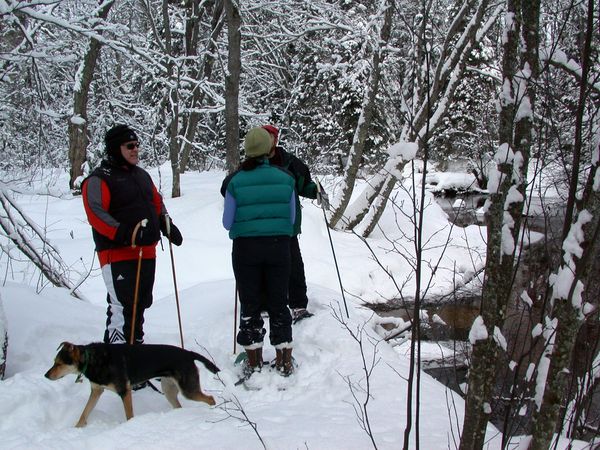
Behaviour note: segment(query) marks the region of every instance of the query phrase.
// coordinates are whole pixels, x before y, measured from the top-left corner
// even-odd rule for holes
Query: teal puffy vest
[[[227,187],[227,191],[236,199],[236,209],[234,222],[229,232],[229,238],[234,239],[240,237],[292,235],[293,227],[290,216],[290,199],[294,192],[294,178],[282,169],[271,166],[266,162],[249,171],[240,171],[233,177]]]

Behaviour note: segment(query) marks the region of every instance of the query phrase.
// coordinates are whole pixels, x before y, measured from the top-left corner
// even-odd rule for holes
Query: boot
[[[286,377],[292,374],[294,370],[293,366],[292,357],[292,348],[285,348],[281,349],[276,349],[276,359],[275,363],[276,367],[276,370]]]
[[[246,348],[245,351],[247,355],[247,359],[246,364],[244,368],[244,376],[249,377],[255,372],[260,372],[263,364],[262,347],[254,349],[250,349]]]

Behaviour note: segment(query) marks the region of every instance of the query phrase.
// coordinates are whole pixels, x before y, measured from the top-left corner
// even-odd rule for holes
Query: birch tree
[[[417,55],[415,64],[412,68],[415,74],[407,73],[405,79],[417,81],[409,93],[405,92],[401,100],[405,111],[404,123],[400,138],[401,143],[413,142],[419,144],[427,129],[430,133],[435,131],[441,117],[445,114],[465,67],[470,50],[475,42],[480,42],[494,22],[501,9],[498,5],[492,12],[488,12],[489,5],[487,0],[475,1],[464,1],[448,27],[448,29],[438,51],[439,57],[432,67],[431,72],[426,79],[423,75],[422,51],[418,50],[418,45],[426,45],[426,39],[416,37],[415,55]],[[360,233],[367,237],[373,230],[382,214],[390,194],[399,178],[406,161],[393,152],[393,146],[383,168],[369,180],[367,188],[344,212],[343,228],[354,229],[360,224]]]
[[[380,3],[377,13],[377,19],[381,21],[376,28],[376,36],[373,46],[370,73],[365,91],[360,114],[344,171],[344,184],[341,190],[341,199],[331,215],[329,227],[335,227],[342,217],[343,213],[350,201],[362,157],[368,131],[370,126],[381,76],[381,63],[385,46],[390,38],[394,8],[394,1],[385,0]]]

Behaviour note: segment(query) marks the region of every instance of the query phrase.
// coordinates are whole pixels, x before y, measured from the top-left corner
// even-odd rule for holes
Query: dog
[[[87,419],[105,388],[115,392],[121,397],[127,421],[134,416],[133,411],[131,389],[134,385],[145,382],[153,378],[161,377],[161,386],[164,394],[174,409],[182,407],[176,395],[181,392],[185,398],[206,403],[212,406],[216,404],[213,397],[205,394],[201,391],[199,373],[194,361],[199,361],[213,374],[221,370],[205,357],[197,353],[170,345],[162,345],[140,344],[136,345],[95,343],[84,345],[77,345],[64,341],[59,347],[53,366],[46,372],[45,377],[51,380],[57,380],[69,374],[78,374],[77,382],[84,376],[89,379],[91,386],[90,396],[75,427],[84,427],[87,423]]]

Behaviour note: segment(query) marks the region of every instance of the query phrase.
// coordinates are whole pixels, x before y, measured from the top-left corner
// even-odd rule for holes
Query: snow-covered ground
[[[217,378],[199,365],[203,389],[217,398],[216,407],[184,400],[181,410],[172,410],[164,397],[149,389],[133,392],[135,418],[126,422],[120,398],[109,391],[102,396],[85,429],[73,428],[89,395],[89,382],[74,384],[74,375],[55,382],[43,378],[61,342],[88,343],[102,339],[105,317],[105,292],[80,198],[69,195],[65,175],[45,177],[46,185],[19,186],[20,194],[14,196],[22,209],[43,228],[69,267],[71,280],[83,280],[79,290],[85,300],[74,299],[64,290],[50,287],[30,268],[1,254],[0,267],[4,282],[0,288],[9,337],[6,377],[0,384],[0,449],[112,449],[123,448],[158,449],[298,449],[362,449],[374,447],[360,420],[368,420],[374,443],[381,449],[401,449],[407,420],[407,348],[383,343],[378,318],[362,305],[363,301],[383,301],[398,296],[397,287],[404,285],[405,294],[415,287],[412,265],[401,253],[412,254],[413,245],[408,238],[413,228],[408,217],[390,207],[369,242],[371,250],[352,233],[331,232],[348,304],[349,319],[345,313],[322,211],[312,201],[303,200],[303,233],[300,240],[309,286],[309,309],[316,315],[294,326],[294,355],[299,367],[292,377],[285,379],[268,371],[254,376],[258,391],[233,386],[239,371],[234,364],[234,284],[230,258],[231,243],[221,225],[222,199],[218,191],[224,172],[186,173],[182,178],[182,198],[164,199],[171,216],[184,235],[183,246],[174,248],[185,347],[209,356],[222,370]],[[484,233],[480,227],[451,228],[442,210],[429,197],[425,220],[425,276],[437,268],[431,290],[444,292],[461,274],[467,276],[483,264]],[[419,434],[421,449],[456,448],[465,404],[460,397],[427,375],[422,373]],[[159,250],[153,306],[146,312],[146,342],[178,345],[180,340],[169,252]],[[150,171],[162,192],[170,193],[170,175],[165,167]],[[413,204],[402,190],[395,192],[395,203],[411,214]],[[489,449],[500,448],[500,436],[493,426],[488,427]],[[275,356],[267,339],[264,352],[267,359]],[[367,383],[364,370],[372,371]],[[392,281],[382,268],[395,276]],[[364,350],[365,369],[359,343]],[[371,249],[380,261],[374,261]]]

